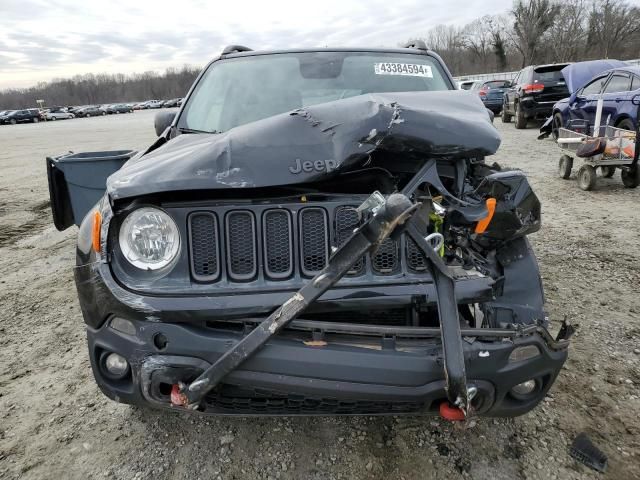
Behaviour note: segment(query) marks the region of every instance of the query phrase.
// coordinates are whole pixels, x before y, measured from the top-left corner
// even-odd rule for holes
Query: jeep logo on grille
[[[302,162],[299,158],[295,160],[295,165],[289,167],[289,171],[293,174],[298,174],[304,172],[309,173],[314,171],[321,172],[330,172],[336,169],[337,165],[336,161],[332,159],[311,161],[306,161]]]

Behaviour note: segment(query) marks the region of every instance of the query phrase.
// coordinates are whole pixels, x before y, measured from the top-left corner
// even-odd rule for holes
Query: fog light
[[[516,385],[510,391],[518,396],[527,396],[534,392],[537,386],[536,380],[531,379]]]
[[[114,317],[110,323],[111,328],[118,331],[132,336],[136,336],[136,329],[134,325],[131,321],[118,317]]]
[[[528,345],[524,346],[516,347],[511,353],[509,357],[509,363],[514,362],[530,359],[540,355],[540,349],[535,345]]]
[[[129,365],[126,359],[122,356],[116,353],[108,353],[104,359],[104,366],[109,375],[115,378],[120,378],[124,377],[127,373],[129,369]]]

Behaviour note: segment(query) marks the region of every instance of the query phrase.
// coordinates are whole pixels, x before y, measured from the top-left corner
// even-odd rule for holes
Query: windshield
[[[436,59],[423,54],[412,54],[369,52],[303,52],[241,57],[215,62],[211,65],[200,80],[184,109],[178,124],[179,128],[207,132],[222,132],[237,126],[310,105],[328,102],[368,93],[448,90],[452,89]]]

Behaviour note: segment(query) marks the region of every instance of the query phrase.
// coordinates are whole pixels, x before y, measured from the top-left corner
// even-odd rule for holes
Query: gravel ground
[[[75,228],[59,234],[51,225],[44,157],[70,150],[142,148],[153,140],[152,111],[127,115],[0,127],[0,377],[0,478],[215,479],[265,478],[282,479],[438,478],[517,479],[640,478],[640,401],[637,388],[640,383],[640,329],[638,325],[640,272],[640,189],[624,190],[619,178],[600,179],[597,191],[582,192],[573,179],[565,182],[555,175],[559,152],[552,143],[536,141],[537,129],[516,131],[512,125],[495,124],[504,137],[496,162],[525,170],[543,204],[543,229],[531,237],[541,265],[549,310],[556,330],[565,315],[578,326],[566,367],[544,402],[530,414],[516,419],[475,419],[466,428],[429,417],[261,418],[200,417],[136,409],[110,401],[99,392],[90,371],[81,316],[72,279]],[[572,460],[566,452],[573,438],[584,430],[610,458],[606,475],[597,474]]]

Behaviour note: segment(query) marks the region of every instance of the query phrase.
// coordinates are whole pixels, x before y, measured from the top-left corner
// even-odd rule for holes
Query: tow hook
[[[182,407],[187,406],[188,402],[187,396],[183,393],[185,386],[184,384],[173,384],[170,395],[171,406],[177,406]]]
[[[470,385],[467,389],[467,399],[468,403],[465,410],[465,405],[462,399],[460,397],[454,406],[449,401],[445,401],[440,404],[439,409],[440,416],[444,419],[453,422],[466,420],[471,416],[472,412],[471,402],[478,392],[477,387]]]

